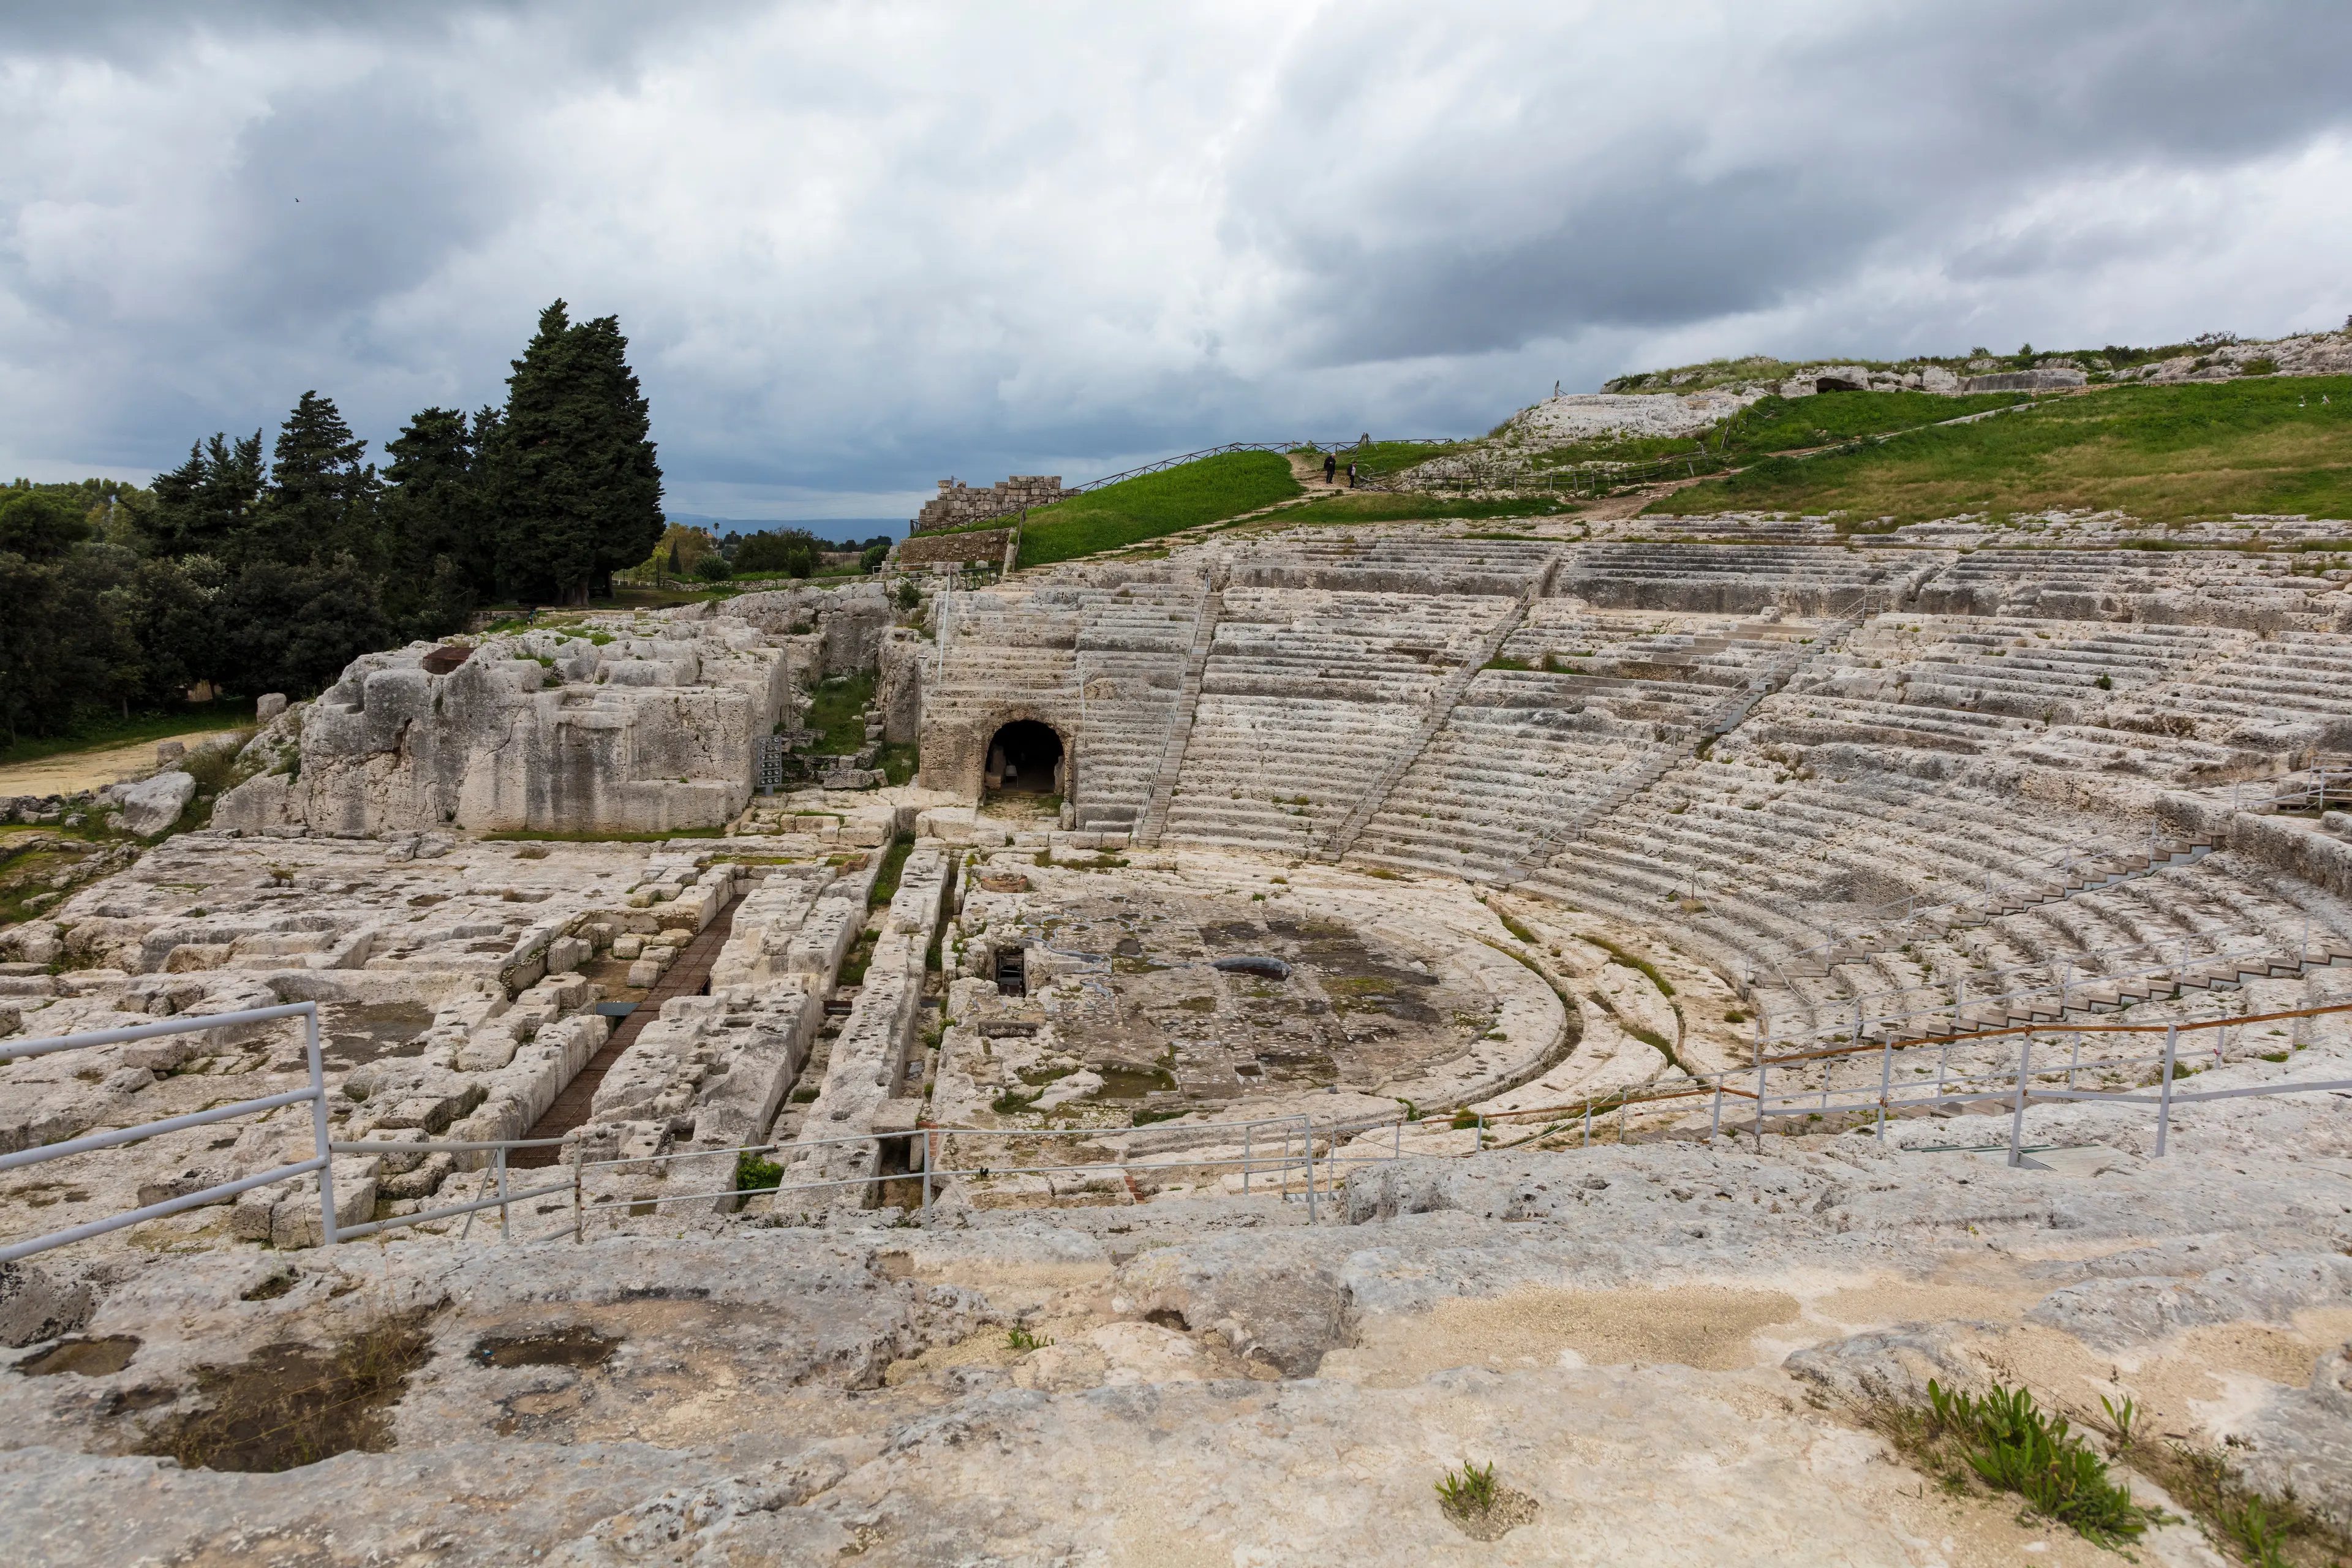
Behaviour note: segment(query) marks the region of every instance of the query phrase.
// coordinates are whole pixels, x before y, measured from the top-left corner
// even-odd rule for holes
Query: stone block
[[[593,960],[594,949],[591,942],[583,937],[559,937],[550,942],[546,962],[551,975],[574,971]]]
[[[119,824],[124,830],[145,837],[164,831],[176,821],[196,791],[195,780],[184,772],[170,771],[127,787],[121,792]]]
[[[284,1249],[320,1247],[324,1241],[319,1196],[313,1184],[307,1181],[292,1184],[298,1191],[286,1196],[272,1211],[268,1238],[273,1246]],[[373,1215],[379,1183],[373,1172],[362,1179],[346,1180],[339,1168],[335,1184],[335,1215],[338,1227],[366,1224]]]
[[[612,944],[612,953],[614,958],[624,960],[634,960],[639,957],[646,944],[646,938],[635,932],[615,937]]]
[[[158,744],[156,751],[156,761],[159,766],[167,766],[183,759],[186,753],[186,746],[183,742],[168,741]]]
[[[268,693],[257,698],[256,712],[257,723],[267,725],[286,711],[289,700],[286,695],[279,693]]]
[[[647,988],[656,984],[666,964],[665,961],[649,958],[641,958],[631,964],[626,981],[632,987]]]

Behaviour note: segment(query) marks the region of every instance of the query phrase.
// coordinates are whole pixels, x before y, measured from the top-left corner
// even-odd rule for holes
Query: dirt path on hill
[[[0,795],[45,795],[70,794],[149,774],[156,770],[156,748],[168,741],[177,741],[192,748],[204,738],[244,726],[221,725],[124,744],[62,753],[36,761],[0,766]]]

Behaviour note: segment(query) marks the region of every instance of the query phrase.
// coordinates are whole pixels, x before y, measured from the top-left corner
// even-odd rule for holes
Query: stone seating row
[[[1652,727],[1558,708],[1504,705],[1492,700],[1505,672],[1484,672],[1370,820],[1351,850],[1354,858],[1465,876],[1494,876],[1580,805],[1604,794],[1614,775],[1641,758],[1655,744]]]
[[[1170,811],[1167,837],[1179,841],[1253,847],[1285,854],[1302,854],[1345,818],[1367,784],[1416,732],[1421,710],[1404,703],[1359,702],[1230,693],[1203,689]]]
[[[1949,559],[1938,552],[1863,552],[1805,546],[1588,544],[1569,559],[1557,576],[1555,592],[1586,599],[1596,605],[1652,607],[1691,612],[1748,612],[1773,605],[1812,616],[1896,606]]]

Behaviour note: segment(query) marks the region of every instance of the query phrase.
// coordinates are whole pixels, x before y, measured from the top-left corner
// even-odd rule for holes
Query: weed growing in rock
[[[1055,1342],[1051,1337],[1036,1335],[1024,1327],[1015,1326],[1008,1332],[1007,1341],[1008,1347],[1013,1351],[1026,1352],[1050,1346]]]
[[[1451,1511],[1463,1512],[1491,1508],[1496,1492],[1492,1462],[1481,1468],[1466,1462],[1457,1469],[1450,1471],[1434,1485],[1445,1507]]]
[[[1450,1521],[1477,1541],[1497,1541],[1508,1531],[1532,1520],[1538,1507],[1534,1500],[1496,1481],[1493,1463],[1481,1467],[1466,1462],[1457,1469],[1449,1472],[1434,1485],[1444,1514]]]
[[[1996,1385],[1983,1396],[1946,1391],[1931,1379],[1928,1386],[1931,1412],[1926,1443],[1948,1458],[1954,1455],[1989,1488],[2021,1495],[2032,1509],[2101,1544],[2113,1546],[2145,1532],[2149,1512],[2132,1503],[2126,1488],[2111,1479],[2106,1461],[2071,1431],[2069,1422],[2039,1410],[2028,1391]]]

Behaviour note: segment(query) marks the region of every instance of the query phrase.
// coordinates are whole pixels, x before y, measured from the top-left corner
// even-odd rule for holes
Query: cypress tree
[[[474,570],[484,557],[486,542],[476,440],[462,412],[436,407],[421,410],[386,447],[385,489],[380,509],[386,568],[383,588],[384,609],[393,621],[411,637],[437,637],[460,628],[481,595],[494,591],[494,581]]]
[[[573,325],[561,299],[541,314],[537,333],[513,368],[507,407],[488,445],[487,493],[501,533],[500,576],[508,589],[550,595],[563,603],[582,604],[615,569],[643,561],[661,538],[660,473],[649,435],[649,408],[625,357],[626,342],[612,316]]]
[[[201,553],[224,556],[249,523],[260,500],[264,476],[260,432],[230,445],[222,432],[193,445],[188,460],[177,469],[158,476],[153,486],[155,505],[149,527],[154,551],[173,558]]]
[[[381,487],[374,467],[362,462],[366,443],[352,433],[331,400],[306,390],[289,416],[276,443],[270,481],[241,555],[246,559],[269,559],[290,564],[348,556],[363,567],[376,564],[381,554],[375,510]]]

